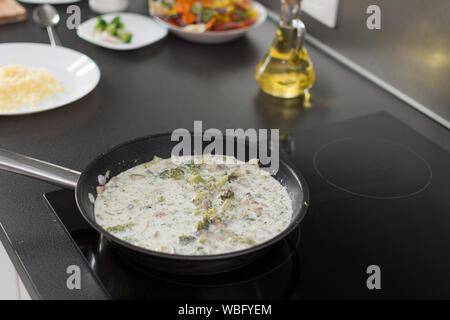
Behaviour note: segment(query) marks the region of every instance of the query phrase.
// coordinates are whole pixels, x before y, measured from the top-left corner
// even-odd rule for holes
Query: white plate
[[[20,2],[34,4],[66,4],[78,2],[81,0],[19,0]]]
[[[0,67],[9,64],[23,65],[29,68],[44,68],[60,81],[65,90],[52,97],[39,102],[36,106],[22,106],[19,111],[11,112],[0,112],[0,115],[20,115],[40,112],[60,107],[82,98],[94,89],[98,83],[100,78],[100,71],[96,63],[86,55],[71,49],[62,47],[52,47],[46,44],[30,43],[6,43],[0,45]]]
[[[147,16],[131,13],[113,13],[102,15],[102,17],[108,24],[114,17],[119,16],[125,26],[125,30],[132,33],[132,38],[130,43],[113,43],[103,40],[97,38],[95,32],[94,28],[97,23],[97,17],[93,18],[83,23],[78,27],[77,32],[78,36],[83,39],[94,44],[107,48],[117,50],[131,50],[140,48],[151,44],[165,37],[168,33],[167,29],[162,26]]]
[[[261,4],[253,0],[252,5],[253,9],[257,10],[258,13],[258,17],[255,23],[245,28],[238,29],[225,31],[209,31],[202,33],[198,33],[187,31],[182,28],[168,23],[161,19],[157,19],[157,21],[166,27],[172,32],[178,36],[184,39],[192,42],[201,43],[207,43],[211,44],[228,42],[236,39],[242,36],[246,33],[255,28],[259,26],[266,20],[267,16],[267,11],[265,7]]]

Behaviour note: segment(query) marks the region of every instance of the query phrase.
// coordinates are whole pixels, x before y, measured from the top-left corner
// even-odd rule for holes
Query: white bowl
[[[253,9],[257,10],[258,14],[258,17],[254,24],[244,28],[224,31],[209,31],[201,33],[197,33],[185,30],[180,27],[172,25],[157,17],[155,17],[157,21],[167,28],[173,33],[183,39],[193,42],[199,43],[214,44],[228,42],[236,39],[242,36],[246,33],[255,28],[259,26],[266,20],[267,16],[267,11],[263,5],[253,0],[252,5]]]

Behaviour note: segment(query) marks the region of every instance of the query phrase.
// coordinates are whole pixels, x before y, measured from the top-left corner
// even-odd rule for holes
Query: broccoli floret
[[[117,34],[123,43],[127,43],[131,42],[132,36],[133,35],[129,32],[124,32],[120,30],[117,30]]]
[[[116,16],[118,17],[113,18],[113,19],[110,23],[111,25],[115,25],[117,28],[118,29],[124,29],[124,24],[121,22],[120,17]]]
[[[105,20],[100,17],[97,18],[97,23],[94,28],[96,30],[101,32],[105,30],[107,28],[107,24]]]
[[[115,24],[111,24],[107,26],[105,31],[112,36],[117,36],[117,26]]]

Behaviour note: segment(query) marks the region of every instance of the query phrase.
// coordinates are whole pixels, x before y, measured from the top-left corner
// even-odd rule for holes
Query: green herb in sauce
[[[189,244],[190,243],[195,241],[196,239],[196,237],[195,236],[181,235],[180,237],[179,235],[179,240],[180,244],[185,245]]]
[[[221,199],[223,200],[230,199],[234,197],[234,192],[230,190],[232,189],[227,189],[227,190],[223,192],[220,196]]]
[[[126,229],[131,227],[132,225],[133,227],[133,223],[129,222],[130,223],[108,227],[105,229],[109,232],[122,232],[126,230]]]
[[[174,178],[172,179],[179,180],[184,178],[184,171],[178,168],[172,168],[174,169],[169,169],[165,170],[160,173],[160,178],[165,179]]]

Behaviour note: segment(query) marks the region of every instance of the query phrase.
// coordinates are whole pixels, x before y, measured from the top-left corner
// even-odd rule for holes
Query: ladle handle
[[[50,40],[50,42],[53,47],[58,46],[62,46],[61,40],[60,40],[55,28],[53,27],[55,26],[47,26],[47,30]]]
[[[62,187],[73,190],[76,188],[79,177],[82,173],[59,166],[12,152],[6,150],[0,149],[0,169],[43,180]]]

